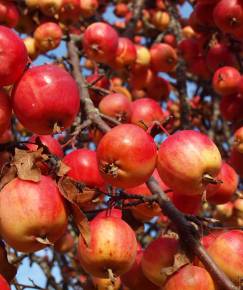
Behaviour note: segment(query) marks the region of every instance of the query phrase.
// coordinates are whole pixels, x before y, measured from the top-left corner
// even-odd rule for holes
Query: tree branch
[[[142,12],[142,10],[144,6],[145,0],[134,0],[133,3],[133,15],[128,24],[127,23],[127,28],[124,33],[123,35],[124,37],[133,38],[136,28],[137,21],[141,18]]]
[[[181,111],[180,120],[180,124],[181,128],[185,129],[189,129],[191,127],[190,122],[190,109],[189,105],[187,101],[187,86],[186,69],[186,65],[184,60],[183,59],[179,59],[176,70],[176,80],[177,80],[176,84],[178,91],[179,95],[178,95],[180,103],[180,113]],[[181,17],[180,16],[177,9],[176,4],[177,1],[166,1],[166,7],[170,15],[171,19],[171,23],[170,27],[178,42],[182,40],[182,31],[180,22],[177,20]]]
[[[80,91],[80,96],[81,102],[84,106],[84,108],[88,118],[89,119],[103,132],[107,132],[110,129],[108,125],[100,118],[98,110],[95,107],[89,95],[88,89],[83,76],[81,72],[80,64],[80,60],[78,50],[75,42],[72,38],[72,34],[67,42],[67,45],[69,57],[69,61],[72,67],[72,72],[75,79],[79,87]]]
[[[167,196],[160,187],[156,180],[151,176],[147,183],[147,185],[152,193],[158,195],[158,202],[163,212],[172,222],[176,227],[183,247],[189,257],[193,254],[198,257],[215,280],[217,285],[219,285],[221,290],[237,290],[237,288],[225,274],[220,270],[212,259],[208,254],[204,247],[202,246],[198,240],[198,238],[195,234],[195,228],[188,222],[183,214],[178,210],[175,207],[169,200]]]

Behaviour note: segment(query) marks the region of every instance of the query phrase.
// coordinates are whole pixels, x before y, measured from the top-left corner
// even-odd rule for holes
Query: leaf
[[[41,148],[36,151],[31,151],[21,150],[17,148],[15,150],[15,155],[12,164],[16,166],[17,172],[18,177],[23,180],[28,180],[32,181],[37,182],[39,181],[41,176],[41,172],[40,168],[36,165],[36,162],[46,160],[47,156],[42,154],[43,148]]]
[[[75,183],[71,178],[67,177],[62,177],[58,182],[58,186],[61,193],[64,198],[71,204],[73,217],[75,222],[76,223],[81,235],[83,238],[87,246],[89,246],[91,237],[89,222],[87,218],[80,208],[79,207],[77,203],[77,197],[80,193],[79,189],[75,186]]]
[[[4,166],[4,167],[1,174],[0,185],[0,190],[7,184],[17,176],[17,170],[15,166],[11,166],[7,165],[8,166]]]
[[[67,166],[64,162],[60,161],[58,161],[58,165],[57,176],[62,177],[68,173],[69,170],[70,172],[70,167]]]
[[[190,262],[186,255],[184,253],[180,252],[178,253],[176,253],[174,257],[174,262],[172,266],[163,268],[161,270],[161,274],[167,277],[170,276],[179,270],[179,269],[187,264],[191,263]]]

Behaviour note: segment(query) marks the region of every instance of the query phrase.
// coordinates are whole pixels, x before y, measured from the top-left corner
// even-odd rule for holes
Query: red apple
[[[221,166],[221,158],[219,150],[213,142],[205,135],[196,131],[188,130],[183,130],[170,135],[161,145],[158,154],[157,169],[162,180],[174,191],[179,194],[186,195],[199,195],[203,193],[208,182],[204,182],[204,174],[214,177],[219,173]]]
[[[128,38],[123,37],[119,37],[118,42],[118,47],[117,47],[115,59],[114,58],[110,64],[110,65],[116,69],[122,69],[127,67],[130,66],[135,63],[136,59],[136,50],[135,46],[132,41]]]
[[[219,29],[225,33],[229,33],[233,34],[238,33],[242,31],[243,25],[243,9],[241,1],[237,0],[230,0],[232,1],[224,0],[219,0],[213,11],[213,18],[215,23]]]
[[[146,278],[143,273],[141,266],[141,262],[143,255],[143,250],[141,249],[137,251],[136,259],[131,269],[126,273],[121,276],[121,280],[123,284],[133,290],[158,290],[159,288]]]
[[[216,290],[216,287],[213,280],[210,275],[205,269],[190,264],[181,268],[170,277],[169,278],[165,284],[163,288],[165,290],[178,290],[178,285],[180,290],[212,290]]]
[[[69,73],[57,66],[49,64],[31,68],[27,71],[16,85],[12,95],[12,102],[14,111],[17,117],[24,126],[29,130],[37,134],[44,135],[51,134],[55,126],[59,126],[61,129],[70,127],[79,110],[80,102],[79,95],[79,91],[76,83]]]
[[[0,24],[5,25],[12,28],[16,27],[19,21],[20,16],[19,13],[19,12],[16,6],[13,2],[4,0],[1,0],[0,3]]]
[[[161,122],[165,119],[165,116],[163,111],[159,103],[152,99],[148,98],[142,98],[132,102],[131,109],[132,110],[131,117],[131,123],[135,124],[146,130],[148,128],[156,121]]]
[[[213,88],[218,94],[223,95],[228,95],[236,93],[238,89],[238,85],[241,79],[241,77],[240,73],[236,68],[232,67],[225,66],[223,67],[218,69],[214,74],[212,83],[213,87]]]
[[[81,13],[80,4],[80,0],[62,0],[61,7],[60,6],[59,16],[60,20],[68,23],[75,23],[79,18]]]
[[[110,25],[100,22],[95,22],[87,27],[84,33],[83,38],[83,47],[86,54],[89,58],[95,61],[107,64],[114,60],[118,46],[118,35],[116,31]]]
[[[240,279],[243,275],[243,231],[237,230],[233,230],[220,234],[211,244],[207,250],[209,254],[213,259],[220,269],[221,268],[230,279],[236,283],[239,283]]]
[[[9,245],[19,251],[30,253],[42,249],[46,246],[45,241],[48,243],[52,243],[59,239],[65,231],[67,224],[67,215],[63,200],[58,190],[56,183],[49,177],[41,176],[41,180],[38,182],[27,181],[16,178],[7,184],[0,192],[0,231],[3,238]]]
[[[209,69],[213,71],[213,72],[219,68],[220,67],[231,66],[236,66],[237,62],[235,56],[230,50],[224,43],[215,43],[214,45],[209,48],[206,58],[206,62]]]
[[[167,44],[163,43],[159,43],[152,45],[152,46],[150,50],[151,56],[151,66],[154,71],[166,72],[170,72],[174,70],[177,63],[178,57],[174,48]]]
[[[52,16],[50,17],[57,15],[61,8],[62,2],[62,0],[42,0],[38,2],[38,6],[39,6],[43,14],[47,15],[48,16]]]
[[[217,174],[217,179],[221,180],[223,182],[222,183],[214,185],[215,184],[209,184],[206,189],[207,199],[210,203],[217,204],[223,204],[231,200],[231,199],[237,188],[239,182],[239,178],[237,174],[233,168],[229,165],[227,163],[223,163],[223,164],[218,175]]]
[[[87,18],[92,16],[95,15],[96,12],[98,8],[99,4],[98,0],[80,0],[80,4],[81,14],[83,17],[87,17]]]
[[[98,145],[97,151],[97,155],[100,173],[107,183],[112,184],[113,186],[125,188],[129,187],[133,187],[143,183],[151,176],[155,168],[157,156],[157,149],[153,139],[144,130],[133,124],[123,124],[115,127],[103,136]]]
[[[104,185],[104,181],[99,172],[97,160],[97,155],[95,151],[88,150],[88,149],[83,148],[81,149],[75,150],[68,154],[64,157],[63,161],[70,169],[67,174],[70,177],[78,181],[83,183],[87,186],[92,188],[93,187],[100,187]]]
[[[57,48],[61,42],[61,41],[63,34],[61,29],[59,25],[54,22],[44,22],[37,27],[34,33],[34,35],[35,43],[38,49],[42,52],[46,52],[53,49]]]
[[[26,67],[28,59],[28,56],[26,48],[22,40],[10,29],[4,26],[0,26],[0,45],[2,53],[1,54],[0,77],[0,87],[10,85],[16,82],[20,78],[24,71]]]
[[[114,275],[118,276],[123,274],[130,269],[135,260],[137,248],[137,243],[135,234],[128,224],[121,219],[111,216],[107,217],[98,217],[93,219],[90,223],[91,237],[91,241],[89,246],[85,244],[84,239],[80,235],[78,246],[78,253],[80,264],[89,274],[101,278],[109,278],[108,270],[112,271]]]
[[[243,95],[240,93],[236,93],[232,95],[226,95],[222,96],[220,103],[220,111],[222,115],[223,118],[228,121],[233,121],[242,120],[243,118],[242,114],[243,106]]]
[[[158,286],[162,286],[166,279],[166,275],[162,272],[163,268],[166,268],[174,265],[174,255],[178,252],[179,248],[179,244],[178,240],[172,237],[161,236],[150,243],[148,247],[144,251],[142,260],[141,264],[144,275],[154,284]]]
[[[125,123],[130,121],[131,115],[131,103],[127,96],[117,93],[113,93],[115,94],[110,94],[105,96],[100,102],[99,104],[99,108],[100,112],[106,115],[114,118],[121,122]]]
[[[243,127],[239,127],[241,128],[238,128],[234,134],[234,139],[233,148],[238,151],[238,152],[243,154]]]

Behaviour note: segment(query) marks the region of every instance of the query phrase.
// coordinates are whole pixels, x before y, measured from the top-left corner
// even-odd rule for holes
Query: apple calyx
[[[118,166],[115,165],[115,163],[108,163],[101,165],[101,166],[100,170],[104,173],[110,175],[115,178],[118,176],[118,170],[119,170]]]

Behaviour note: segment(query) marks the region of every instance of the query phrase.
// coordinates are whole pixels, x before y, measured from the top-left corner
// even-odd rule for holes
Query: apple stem
[[[40,243],[46,245],[53,246],[54,244],[53,243],[49,241],[47,237],[36,237],[35,240]]]
[[[219,184],[223,183],[222,180],[217,179],[212,177],[212,176],[208,174],[204,174],[202,178],[203,183],[208,184]]]
[[[116,277],[115,279],[114,274],[112,270],[113,269],[108,268],[110,269],[107,270],[109,278],[113,286],[115,283]]]

